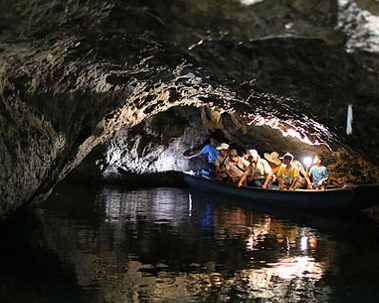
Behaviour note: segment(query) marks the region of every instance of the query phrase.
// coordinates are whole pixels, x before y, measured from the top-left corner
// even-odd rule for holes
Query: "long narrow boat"
[[[184,171],[184,179],[188,185],[195,189],[208,191],[236,198],[243,199],[250,202],[277,208],[287,208],[308,210],[329,211],[347,211],[363,209],[379,204],[379,186],[375,184],[363,185],[356,185],[340,189],[328,189],[323,191],[309,190],[284,191],[273,189],[266,189],[250,187],[244,187],[238,188],[235,184],[222,183],[202,175],[193,175]]]

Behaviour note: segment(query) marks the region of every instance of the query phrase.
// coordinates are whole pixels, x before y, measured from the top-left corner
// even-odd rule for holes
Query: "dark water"
[[[379,270],[379,225],[363,214],[349,217],[328,217],[293,214],[285,214],[283,219],[280,214],[269,215],[255,210],[250,206],[211,195],[190,194],[186,189],[165,188],[130,191],[111,188],[93,188],[70,185],[60,187],[50,199],[33,211],[33,215],[21,216],[9,227],[3,225],[0,235],[1,246],[0,261],[0,302],[215,302],[378,302]]]

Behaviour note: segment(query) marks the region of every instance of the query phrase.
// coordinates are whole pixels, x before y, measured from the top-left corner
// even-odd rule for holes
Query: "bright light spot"
[[[353,134],[352,133],[352,129],[353,117],[353,113],[352,104],[349,104],[348,107],[347,120],[347,124],[346,131],[347,135]]]
[[[312,163],[312,158],[310,157],[306,157],[303,159],[303,163],[304,163],[306,167],[311,165]]]
[[[240,0],[241,3],[245,5],[252,5],[265,1],[263,0]]]
[[[306,256],[299,256],[281,259],[276,263],[266,263],[267,266],[257,269],[251,269],[245,271],[249,281],[249,289],[259,290],[259,295],[268,298],[272,297],[272,293],[267,291],[274,289],[279,285],[278,280],[273,277],[278,277],[286,281],[297,279],[309,278],[315,281],[320,280],[324,271],[324,267],[321,263],[315,262],[314,258]]]
[[[296,138],[297,138],[303,142],[308,144],[310,145],[314,145],[314,144],[306,135],[302,136],[301,135],[299,132],[293,129],[289,129],[286,131],[282,131],[282,132],[285,137],[290,136]]]
[[[178,226],[180,219],[177,215],[179,213],[183,213],[187,211],[187,205],[178,205],[174,202],[177,198],[175,192],[163,189],[159,189],[148,191],[134,191],[120,192],[113,189],[104,188],[95,198],[95,204],[98,205],[104,210],[105,222],[112,224],[124,224],[125,221],[136,223],[141,213],[145,213],[148,219],[161,224],[170,224],[170,226]]]
[[[322,268],[319,263],[314,262],[314,259],[306,256],[302,257],[297,257],[285,259],[275,264],[275,275],[283,279],[290,280],[297,278],[302,278],[307,274],[313,277],[313,278],[320,279],[322,274]]]
[[[270,127],[281,131],[281,132],[284,137],[288,137],[288,136],[299,139],[300,141],[309,145],[321,145],[325,144],[328,148],[329,147],[326,143],[322,142],[316,140],[313,142],[309,139],[307,135],[303,134],[293,128],[299,128],[286,120],[285,125],[277,118],[266,118],[259,116],[255,116],[248,124],[250,125],[255,124],[253,125],[261,126],[266,125]],[[320,130],[318,131],[331,135],[328,131],[324,126],[315,122],[314,125]]]
[[[200,40],[196,43],[192,45],[187,49],[190,50],[190,51],[197,46],[199,46],[203,44],[204,42],[204,40],[202,39]]]
[[[292,28],[294,24],[291,22],[287,23],[286,22],[285,27],[288,31],[289,30]]]
[[[308,248],[308,237],[305,237],[305,236],[301,238],[301,240],[300,247],[302,251],[307,250]]]
[[[192,216],[192,197],[190,193],[189,194],[189,199],[188,197],[189,201],[189,216]]]
[[[248,250],[252,250],[254,249],[255,241],[255,236],[254,234],[250,234],[246,242],[246,247]]]

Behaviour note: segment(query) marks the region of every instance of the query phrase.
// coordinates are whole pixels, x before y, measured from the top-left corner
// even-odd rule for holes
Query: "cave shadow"
[[[3,223],[0,227],[0,240],[1,244],[0,255],[0,300],[2,303],[35,302],[52,302],[63,303],[70,302],[77,303],[92,302],[98,294],[95,292],[88,292],[78,285],[74,268],[69,264],[65,262],[52,250],[47,247],[44,236],[43,227],[41,222],[38,216],[32,208],[25,208],[10,220]]]

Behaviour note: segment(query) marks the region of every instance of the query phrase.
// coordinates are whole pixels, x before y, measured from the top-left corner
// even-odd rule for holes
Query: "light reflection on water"
[[[118,231],[137,231],[140,224],[154,224],[150,227],[143,227],[150,233],[154,233],[157,226],[164,224],[174,238],[168,248],[175,251],[168,252],[166,257],[163,253],[160,260],[155,260],[155,255],[149,257],[154,260],[134,260],[133,266],[139,268],[132,273],[140,278],[139,291],[145,288],[151,291],[143,296],[152,300],[157,298],[202,300],[209,296],[213,297],[216,290],[218,301],[228,301],[234,296],[241,299],[261,298],[285,301],[288,293],[295,290],[302,292],[300,298],[308,297],[312,302],[316,297],[312,291],[316,288],[315,283],[321,279],[325,266],[322,260],[316,261],[314,257],[317,246],[316,234],[309,228],[300,228],[262,214],[247,211],[242,208],[216,204],[206,200],[197,200],[185,191],[174,189],[160,189],[120,193],[106,188],[95,199],[96,205],[101,206],[105,213],[104,222],[115,226],[115,237],[124,240]],[[151,235],[143,234],[138,238],[134,238],[139,245],[138,251],[144,254],[154,253],[157,245],[166,244],[166,239],[154,239]],[[175,257],[185,260],[185,264],[179,264],[179,273],[176,263]],[[145,276],[138,276],[139,271],[153,273]],[[177,251],[175,245],[184,246],[185,249]],[[296,285],[301,285],[302,289],[294,287],[293,281],[297,281]],[[170,269],[175,266],[175,272]],[[228,253],[235,251],[235,255]],[[138,257],[138,252],[133,253]]]
[[[113,188],[105,188],[97,192],[82,188],[63,187],[46,203],[41,206],[36,213],[39,223],[38,232],[34,232],[31,241],[40,243],[40,248],[54,253],[62,263],[63,268],[75,276],[76,283],[85,302],[246,302],[258,300],[262,302],[344,302],[344,279],[360,280],[359,274],[349,272],[341,266],[343,257],[352,262],[356,247],[351,247],[343,241],[339,242],[320,232],[317,227],[310,227],[302,223],[296,223],[252,210],[247,207],[213,196],[189,194],[187,190],[165,188],[145,190],[125,191]],[[375,259],[379,246],[374,246],[373,250],[364,257],[374,274],[379,272],[370,258]],[[371,297],[375,288],[366,283],[360,287],[366,288],[366,299]],[[322,218],[320,228],[329,224]],[[356,263],[362,266],[365,262],[357,259]],[[312,226],[318,221],[312,218]],[[41,302],[37,299],[28,302]]]

